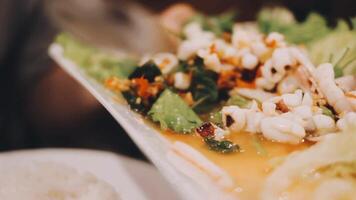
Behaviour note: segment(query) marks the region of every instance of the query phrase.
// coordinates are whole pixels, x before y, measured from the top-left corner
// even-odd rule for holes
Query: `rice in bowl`
[[[70,167],[61,164],[50,162],[33,162],[15,163],[16,162],[0,165],[0,199],[25,200],[116,200],[120,199],[112,186],[89,173],[82,173]]]

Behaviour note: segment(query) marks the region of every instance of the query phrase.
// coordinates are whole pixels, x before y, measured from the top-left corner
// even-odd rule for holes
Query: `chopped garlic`
[[[191,81],[191,77],[189,75],[182,72],[178,72],[174,74],[174,87],[178,89],[185,90],[189,88]]]
[[[242,57],[242,67],[249,70],[253,70],[257,65],[258,64],[258,60],[256,56],[250,53],[248,53],[243,56]]]

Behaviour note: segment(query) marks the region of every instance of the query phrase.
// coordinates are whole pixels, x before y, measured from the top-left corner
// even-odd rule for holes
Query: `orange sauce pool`
[[[236,188],[235,193],[238,198],[247,200],[254,199],[258,199],[265,180],[273,168],[272,162],[289,154],[294,151],[303,150],[312,144],[305,143],[294,145],[280,143],[264,140],[264,139],[245,132],[231,134],[228,139],[239,145],[242,151],[229,154],[222,154],[209,150],[200,136],[192,135],[186,135],[178,134],[167,131],[162,133],[166,137],[172,141],[180,141],[190,145],[207,157],[211,161],[223,169],[232,177],[236,184]],[[259,143],[265,151],[263,152],[258,152],[258,148],[256,148],[256,143]]]

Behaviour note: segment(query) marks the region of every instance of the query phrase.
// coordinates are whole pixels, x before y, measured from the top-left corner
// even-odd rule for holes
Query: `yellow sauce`
[[[271,164],[271,159],[276,158],[281,158],[289,154],[294,151],[306,149],[311,144],[305,143],[297,145],[284,144],[265,140],[254,135],[244,132],[231,134],[228,139],[239,145],[242,151],[230,154],[222,154],[209,150],[200,136],[192,135],[184,135],[173,133],[168,131],[161,133],[172,141],[180,141],[190,145],[207,157],[207,158],[227,172],[232,177],[236,184],[236,196],[242,199],[258,199],[260,193],[266,178],[273,168],[273,164]],[[256,140],[262,145],[265,152],[264,154],[259,153],[256,147]]]

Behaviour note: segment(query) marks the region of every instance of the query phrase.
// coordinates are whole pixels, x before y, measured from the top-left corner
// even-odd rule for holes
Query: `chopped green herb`
[[[160,91],[156,94],[158,95],[153,95],[148,98],[144,98],[140,97],[136,91],[132,88],[128,91],[122,92],[123,96],[127,101],[131,108],[132,109],[140,113],[145,114],[150,110],[153,104],[156,100],[158,98]],[[161,75],[161,71],[160,70],[155,64],[151,62],[147,62],[142,66],[138,67],[129,75],[129,79],[139,78],[143,78],[147,79],[149,83],[151,83],[155,82],[155,78]]]
[[[210,149],[217,152],[222,153],[230,153],[238,151],[241,148],[236,144],[232,143],[231,141],[225,140],[220,141],[216,140],[215,139],[210,137],[205,137],[207,138],[204,138],[205,143],[208,145],[209,149]]]
[[[148,111],[151,107],[152,106],[152,102],[146,101],[144,101],[137,96],[133,91],[125,91],[123,92],[122,93],[123,97],[125,98],[127,102],[130,106],[131,109],[137,112],[142,113],[144,114],[148,112]]]
[[[229,106],[233,105],[238,106],[242,108],[247,108],[250,102],[249,100],[239,95],[235,95],[231,97],[230,98],[226,103],[227,106]]]
[[[176,132],[181,133],[190,133],[194,129],[198,127],[202,122],[193,110],[176,94],[172,92],[167,88],[161,95],[158,99],[153,105],[151,109],[147,114],[151,117],[154,122],[159,122],[163,130],[168,128]]]
[[[142,77],[146,79],[150,82],[153,82],[157,76],[161,75],[161,72],[159,68],[152,62],[148,62],[143,65],[139,67],[137,67],[135,71],[129,76],[129,79],[137,78],[141,78]]]
[[[194,64],[191,68],[193,74],[191,87],[189,89],[190,93],[191,92],[196,103],[192,106],[195,112],[202,113],[210,111],[218,102],[219,98],[218,87],[217,89],[216,78],[217,77],[216,73],[204,69],[204,65],[201,58],[197,58]]]
[[[285,161],[286,157],[287,156],[276,156],[278,157],[274,157],[269,160],[268,163],[270,167],[275,168],[279,166]]]
[[[253,137],[252,141],[252,145],[256,148],[257,154],[264,156],[267,156],[268,154],[267,150],[264,148],[259,139],[256,135],[255,137]]]
[[[209,121],[218,126],[222,126],[223,122],[222,124],[222,115],[221,111],[217,111],[217,112],[210,113],[209,116]]]
[[[322,110],[322,114],[326,115],[333,118],[334,120],[335,118],[335,116],[333,112],[331,111],[333,110],[331,110],[325,106],[320,106],[320,107]]]
[[[334,74],[335,78],[338,78],[343,76],[344,75],[343,70],[343,69],[337,66],[334,66],[333,70],[334,68]]]

